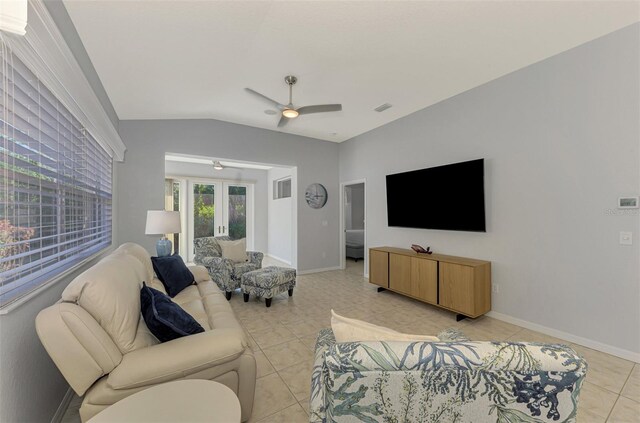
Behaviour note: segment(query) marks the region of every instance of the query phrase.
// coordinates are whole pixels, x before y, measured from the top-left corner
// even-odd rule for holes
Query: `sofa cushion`
[[[154,278],[154,271],[150,257],[150,254],[141,246],[137,244],[133,243],[124,243],[115,250],[113,254],[121,254],[130,255],[134,257],[142,263],[144,267],[144,277],[141,279],[148,282]]]
[[[331,326],[337,343],[348,342],[371,341],[416,341],[439,342],[438,338],[434,336],[404,334],[391,329],[355,319],[350,319],[339,315],[331,310],[332,315],[331,320]]]
[[[154,270],[158,278],[163,284],[169,296],[174,297],[185,288],[193,283],[195,279],[193,275],[179,255],[175,254],[171,256],[161,257],[151,257]]]
[[[141,276],[145,273],[142,263],[132,256],[119,254],[111,254],[73,280],[65,289],[62,294],[62,300],[77,304],[90,314],[108,334],[123,354],[139,348],[155,344],[157,340],[150,336],[145,336],[144,332],[138,333],[140,328],[140,302],[139,293],[142,282]]]
[[[141,311],[147,326],[152,333],[162,342],[168,341],[192,334],[204,332],[204,328],[190,315],[163,293],[147,286],[143,282],[143,286],[140,291]]]

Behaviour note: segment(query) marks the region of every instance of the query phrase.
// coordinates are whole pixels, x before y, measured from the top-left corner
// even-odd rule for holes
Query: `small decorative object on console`
[[[417,244],[412,244],[411,247],[412,250],[419,254],[429,254],[429,255],[433,253],[429,246],[425,249],[421,246]]]

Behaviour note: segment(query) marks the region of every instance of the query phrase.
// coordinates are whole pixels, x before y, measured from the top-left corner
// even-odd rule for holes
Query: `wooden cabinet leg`
[[[266,307],[270,307],[271,306],[272,298],[266,298],[265,303],[266,303]]]
[[[380,287],[378,287],[377,290],[377,292],[381,292],[386,291],[386,288]]]
[[[461,314],[457,314],[456,317],[456,321],[458,322],[467,318],[467,316]]]

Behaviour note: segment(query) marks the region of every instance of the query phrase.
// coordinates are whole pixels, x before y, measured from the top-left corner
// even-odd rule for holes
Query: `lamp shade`
[[[4,31],[15,34],[21,35],[25,35],[25,30],[27,23],[27,14],[28,4],[27,0],[0,0],[0,31]]]
[[[150,235],[162,235],[166,234],[179,233],[181,230],[180,217],[180,213],[176,211],[152,210],[148,210],[147,215],[145,234]]]

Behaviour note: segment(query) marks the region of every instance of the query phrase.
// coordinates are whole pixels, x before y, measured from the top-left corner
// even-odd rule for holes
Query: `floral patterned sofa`
[[[248,272],[259,269],[262,267],[263,253],[252,251],[246,251],[249,261],[240,263],[236,263],[228,259],[222,257],[222,250],[217,240],[225,241],[232,240],[227,236],[219,237],[205,237],[194,239],[194,250],[195,252],[194,263],[206,267],[211,278],[226,295],[227,300],[230,299],[233,291],[240,287],[242,275]]]
[[[331,329],[322,329],[317,339],[310,400],[310,422],[462,422],[534,423],[558,421],[575,423],[581,385],[584,381],[587,369],[587,363],[570,348],[562,345],[510,342],[472,342],[456,331],[445,331],[437,336],[443,342],[366,342],[336,343]]]

